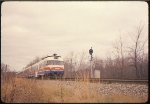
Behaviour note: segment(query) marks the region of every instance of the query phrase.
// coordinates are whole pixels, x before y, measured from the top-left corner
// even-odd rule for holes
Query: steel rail
[[[107,84],[112,83],[145,83],[143,84],[148,83],[148,80],[142,79],[139,80],[135,79],[106,79],[92,78],[61,78],[63,79],[59,78],[55,78],[49,79],[51,78],[46,78],[43,80],[47,80],[45,79],[50,80],[55,80],[68,81],[87,81],[95,83],[101,82],[99,83],[109,83]]]

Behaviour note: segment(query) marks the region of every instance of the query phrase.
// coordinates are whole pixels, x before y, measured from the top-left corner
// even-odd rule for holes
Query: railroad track
[[[78,79],[65,78],[61,80],[67,81],[65,80],[70,81],[68,80],[72,81],[76,81],[74,80],[79,81],[89,81],[94,83],[95,82],[108,83],[148,83],[148,80],[138,80],[124,79],[126,80],[122,79],[101,79],[97,78],[83,79],[80,78]]]
[[[140,80],[126,79],[106,79],[92,78],[85,79],[83,78],[55,78],[51,79],[47,78],[42,79],[45,80],[55,80],[68,81],[88,81],[92,83],[108,83],[106,84],[113,83],[137,83],[144,84],[148,84],[148,80]]]

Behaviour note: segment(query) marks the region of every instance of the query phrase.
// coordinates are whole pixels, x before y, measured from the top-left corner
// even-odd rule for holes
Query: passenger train
[[[42,60],[28,67],[26,67],[24,73],[26,74],[23,74],[27,77],[31,77],[29,78],[33,77],[35,78],[44,77],[62,77],[64,73],[64,62],[62,58],[60,57],[62,56],[57,56],[57,54],[53,54],[52,56],[47,56],[43,58],[42,59]]]

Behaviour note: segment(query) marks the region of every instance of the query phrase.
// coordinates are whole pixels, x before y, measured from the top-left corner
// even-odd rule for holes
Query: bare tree
[[[144,50],[145,42],[146,44],[147,39],[143,40],[142,41],[142,37],[143,33],[142,34],[144,26],[143,25],[139,25],[136,29],[135,33],[134,37],[135,35],[133,42],[134,42],[133,46],[131,46],[129,47],[130,51],[130,54],[132,58],[133,62],[133,64],[136,70],[136,74],[137,78],[141,78],[141,69],[140,69],[138,64],[142,61],[143,54],[142,54]]]
[[[124,46],[123,41],[121,35],[120,36],[119,40],[116,40],[116,43],[114,45],[114,52],[113,53],[115,54],[116,62],[116,66],[118,66],[118,70],[121,70],[120,78],[124,77],[123,76],[124,64]]]
[[[71,52],[70,55],[68,55],[65,59],[64,57],[65,70],[64,77],[68,77],[71,78],[75,76],[75,72],[74,74],[75,70],[75,66],[76,68],[77,59],[76,61],[77,57],[76,54],[73,52]]]

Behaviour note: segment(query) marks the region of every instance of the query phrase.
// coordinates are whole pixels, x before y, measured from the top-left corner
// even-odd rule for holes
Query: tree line
[[[143,25],[139,25],[130,36],[132,36],[132,41],[131,39],[130,44],[128,44],[125,42],[123,42],[127,40],[123,40],[122,36],[120,35],[119,39],[115,41],[115,42],[113,45],[112,56],[107,56],[107,58],[105,59],[101,59],[95,56],[93,61],[93,71],[96,70],[100,70],[100,77],[103,78],[122,79],[148,79],[148,53],[145,52],[145,46],[145,45],[147,41],[147,36],[146,38],[142,38],[144,37],[144,33],[143,31],[144,27]],[[64,77],[68,77],[72,78],[77,76],[82,78],[83,77],[86,75],[90,76],[90,69],[89,62],[85,62],[86,59],[83,54],[77,59],[81,59],[78,61],[77,62],[76,55],[72,53],[70,55],[65,62],[65,72]],[[147,50],[149,48],[147,47],[146,47]]]

